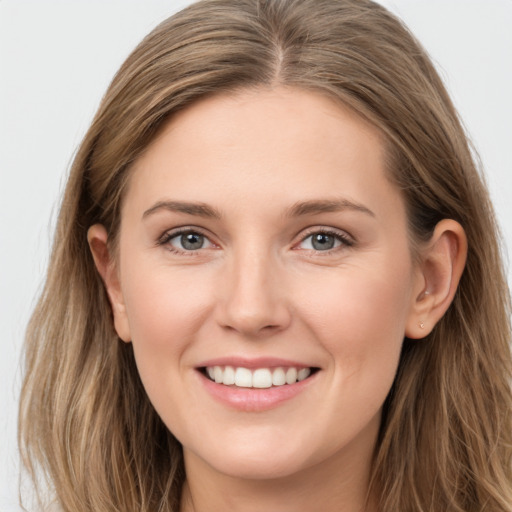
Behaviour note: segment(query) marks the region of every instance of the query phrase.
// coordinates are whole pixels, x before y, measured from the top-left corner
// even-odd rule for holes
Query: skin
[[[377,130],[347,109],[318,94],[285,88],[275,88],[217,96],[198,102],[174,117],[135,165],[123,205],[117,258],[107,252],[107,233],[101,224],[89,228],[89,243],[112,304],[116,329],[122,340],[133,343],[138,369],[150,400],[166,425],[183,445],[187,478],[181,511],[301,511],[363,511],[383,403],[392,385],[404,336],[422,339],[432,328],[451,302],[465,261],[465,236],[455,221],[442,221],[417,260],[412,258],[403,198],[386,176],[383,140]],[[260,411],[241,410],[219,402],[205,389],[204,378],[196,369],[202,362],[221,357],[263,357],[290,359],[320,369],[299,394],[275,407]],[[209,206],[219,217],[204,217],[200,211],[175,211],[161,204],[172,200]],[[177,227],[205,235],[203,248],[191,252],[182,246]],[[302,212],[292,211],[297,204],[310,201],[342,202],[333,212],[302,208]],[[336,241],[332,249],[318,250],[310,235],[327,230]],[[366,511],[377,509],[371,497]]]

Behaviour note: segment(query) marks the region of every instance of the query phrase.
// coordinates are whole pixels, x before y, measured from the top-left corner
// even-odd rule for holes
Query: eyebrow
[[[285,212],[285,217],[295,217],[348,210],[358,211],[375,218],[375,214],[372,211],[363,205],[344,198],[342,199],[320,200],[311,200],[296,203]],[[181,201],[166,200],[164,201],[159,201],[143,213],[143,219],[161,210],[180,213],[207,218],[221,219],[221,215],[218,210],[204,203],[185,202]]]
[[[345,210],[351,210],[361,212],[375,218],[375,213],[363,205],[344,198],[340,199],[324,200],[313,200],[295,203],[287,212],[286,217],[295,217],[299,216],[333,212],[337,212]]]
[[[177,212],[200,217],[209,218],[220,219],[221,216],[219,211],[203,203],[184,202],[180,201],[167,200],[165,201],[159,201],[143,213],[143,219],[161,210],[173,212]]]

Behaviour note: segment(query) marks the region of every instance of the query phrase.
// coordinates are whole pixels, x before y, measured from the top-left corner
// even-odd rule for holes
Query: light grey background
[[[0,512],[18,512],[17,499],[18,470],[16,440],[17,398],[21,379],[19,361],[24,329],[44,275],[58,202],[68,168],[76,148],[90,122],[101,97],[117,68],[141,38],[161,20],[191,2],[187,0],[0,0],[0,383]],[[381,0],[383,4],[402,17],[425,46],[437,64],[483,162],[491,191],[507,244],[512,247],[512,105],[512,0]]]

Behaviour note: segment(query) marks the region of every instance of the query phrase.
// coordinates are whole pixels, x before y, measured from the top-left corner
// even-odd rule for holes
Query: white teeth
[[[286,383],[288,384],[292,384],[296,382],[297,380],[297,369],[293,367],[290,367],[286,372]]]
[[[276,368],[272,374],[272,384],[276,386],[278,386],[286,384],[286,376],[284,370],[281,368]]]
[[[311,368],[302,368],[298,370],[294,367],[284,368],[280,367],[272,369],[266,368],[261,368],[252,370],[242,367],[224,366],[210,366],[206,368],[206,372],[210,379],[216,383],[230,386],[234,385],[238,387],[251,388],[269,388],[273,386],[281,386],[286,384],[290,385],[308,378],[311,374]]]
[[[269,369],[256,369],[253,374],[253,387],[258,388],[268,388],[272,386],[272,375]]]
[[[237,368],[235,371],[235,386],[242,388],[252,388],[252,372],[246,368]]]
[[[230,366],[226,366],[224,370],[223,381],[221,382],[225,385],[231,385],[235,384],[235,372],[234,368]]]
[[[238,367],[235,371],[235,385],[238,387],[252,387],[252,373],[249,369]]]
[[[214,369],[214,379],[216,383],[222,383],[223,381],[223,372],[221,367],[217,366],[215,366]]]
[[[299,370],[297,375],[297,379],[299,382],[306,379],[311,373],[311,372],[310,368],[303,368]]]

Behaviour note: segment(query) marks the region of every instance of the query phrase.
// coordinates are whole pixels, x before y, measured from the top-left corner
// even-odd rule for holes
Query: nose
[[[221,295],[218,306],[218,322],[224,328],[238,333],[248,338],[259,338],[268,336],[286,329],[291,321],[291,310],[284,282],[282,269],[277,261],[273,260],[266,251],[245,251],[244,253],[234,256],[222,278]]]

